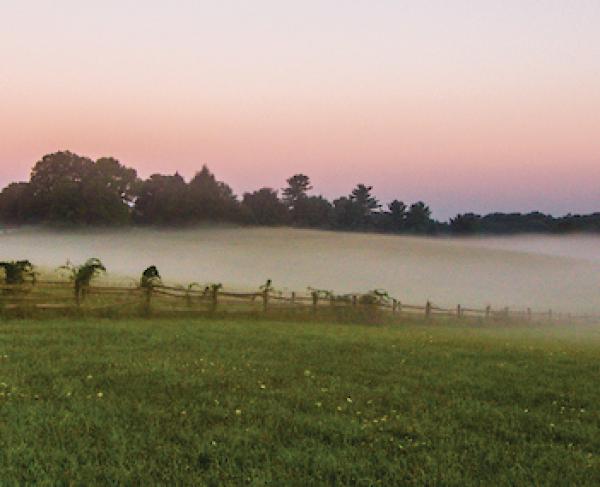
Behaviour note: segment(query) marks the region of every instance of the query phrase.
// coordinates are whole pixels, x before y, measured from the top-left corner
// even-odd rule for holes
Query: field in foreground
[[[600,330],[579,328],[469,327],[442,323],[386,327],[245,321],[195,320],[72,321],[8,321],[0,324],[0,485],[24,484],[227,485],[397,485],[408,484],[423,485],[600,485]]]

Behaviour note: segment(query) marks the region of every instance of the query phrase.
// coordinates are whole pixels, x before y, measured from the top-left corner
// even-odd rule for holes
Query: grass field
[[[404,485],[600,485],[600,329],[513,326],[478,327],[439,322],[388,327],[280,322],[187,320],[70,320],[46,321],[4,321],[0,325],[0,485],[34,484],[39,485]]]

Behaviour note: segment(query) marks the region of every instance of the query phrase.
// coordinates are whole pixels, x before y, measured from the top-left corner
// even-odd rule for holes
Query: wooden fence
[[[438,316],[452,316],[458,318],[478,318],[484,320],[510,320],[548,322],[575,322],[600,323],[600,315],[577,315],[548,311],[519,310],[506,307],[499,309],[489,306],[480,309],[465,307],[460,305],[450,308],[439,307],[429,301],[421,305],[405,303],[398,299],[377,293],[336,295],[324,291],[310,290],[304,293],[290,292],[279,292],[267,287],[254,292],[228,290],[215,285],[198,288],[158,285],[147,287],[101,284],[96,284],[84,289],[81,296],[76,296],[74,285],[68,281],[39,281],[34,284],[0,285],[0,313],[4,315],[13,314],[26,314],[35,310],[61,312],[66,314],[87,311],[116,311],[123,310],[131,313],[149,315],[155,314],[200,313],[274,313],[278,311],[304,312],[309,315],[351,314],[359,312],[363,314],[394,317],[418,316],[429,319]]]

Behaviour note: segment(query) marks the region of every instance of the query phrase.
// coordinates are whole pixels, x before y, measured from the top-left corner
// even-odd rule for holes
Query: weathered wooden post
[[[269,291],[266,287],[263,291],[262,295],[263,303],[263,312],[267,313],[268,309],[269,295]]]
[[[212,286],[211,299],[211,313],[215,313],[217,311],[218,305],[218,293],[219,287],[218,285],[214,285]]]
[[[74,295],[75,299],[76,307],[79,308],[81,304],[81,294],[80,283],[76,281],[75,280],[74,287]]]
[[[425,315],[428,320],[431,316],[432,312],[432,306],[430,301],[427,301],[425,308]]]
[[[313,311],[316,315],[318,303],[319,296],[318,298],[318,293],[315,291],[313,291],[312,294],[312,303]]]
[[[458,304],[457,307],[456,311],[458,319],[459,318],[461,318],[463,314],[463,312],[462,308],[460,304]]]
[[[145,315],[149,316],[151,313],[151,301],[153,292],[153,288],[152,284],[148,284],[144,289],[145,293],[144,300],[144,311]]]
[[[296,294],[297,293],[293,292],[291,294],[291,303],[293,307],[296,303]]]
[[[352,306],[355,307],[358,305],[358,297],[356,295],[352,295]]]
[[[485,318],[488,319],[491,317],[491,307],[492,306],[488,305],[485,310]]]

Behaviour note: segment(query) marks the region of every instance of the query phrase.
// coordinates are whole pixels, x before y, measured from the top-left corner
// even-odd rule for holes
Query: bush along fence
[[[600,315],[574,315],[549,311],[518,310],[507,308],[497,309],[490,306],[479,309],[458,305],[452,308],[439,307],[428,301],[420,305],[407,303],[390,296],[385,290],[373,290],[365,293],[340,295],[328,290],[309,288],[304,292],[282,292],[274,288],[270,279],[254,291],[237,291],[223,288],[219,283],[200,284],[195,282],[187,286],[170,286],[163,284],[159,271],[155,266],[148,267],[143,273],[138,283],[113,285],[95,280],[107,270],[99,259],[93,258],[78,267],[69,263],[57,269],[66,276],[61,280],[41,280],[29,261],[0,262],[0,269],[4,269],[4,276],[0,275],[0,316],[26,316],[35,312],[54,312],[58,314],[99,313],[113,314],[117,313],[152,316],[186,313],[221,314],[291,314],[298,317],[364,319],[376,321],[398,317],[418,317],[429,319],[439,316],[451,316],[457,318],[476,318],[482,320],[510,320],[548,322],[577,322],[600,323]]]

